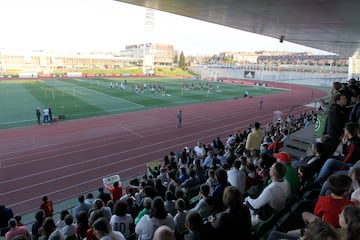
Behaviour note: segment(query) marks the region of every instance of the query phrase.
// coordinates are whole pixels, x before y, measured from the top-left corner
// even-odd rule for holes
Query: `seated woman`
[[[223,202],[226,210],[208,218],[208,221],[212,222],[217,238],[215,239],[231,239],[235,236],[241,236],[242,239],[251,239],[252,232],[251,225],[251,221],[250,212],[247,206],[243,204],[242,205],[243,199],[242,195],[238,188],[233,186],[229,186],[225,188],[223,195]]]

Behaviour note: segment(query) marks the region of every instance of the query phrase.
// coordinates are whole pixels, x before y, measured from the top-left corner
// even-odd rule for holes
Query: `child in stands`
[[[207,172],[208,174],[208,178],[205,183],[208,185],[209,185],[210,189],[210,195],[213,192],[218,183],[215,177],[215,171],[212,169],[211,169]]]
[[[328,179],[329,188],[332,193],[326,196],[320,196],[315,206],[314,213],[307,212],[303,212],[302,217],[305,223],[310,223],[317,219],[320,219],[331,224],[334,228],[339,228],[339,215],[344,207],[348,205],[355,205],[355,203],[348,198],[352,184],[352,180],[349,176],[340,174],[341,175],[331,175]]]
[[[360,226],[360,207],[356,206],[349,205],[345,207],[344,208],[339,217],[339,225],[341,226],[342,234],[343,239],[351,240],[360,239],[360,230],[359,232]]]

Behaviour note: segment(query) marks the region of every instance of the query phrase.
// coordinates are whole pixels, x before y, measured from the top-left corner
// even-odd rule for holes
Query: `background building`
[[[120,52],[120,56],[124,57],[133,58],[139,58],[144,59],[144,63],[145,67],[150,67],[151,69],[155,65],[171,66],[174,62],[175,53],[173,45],[153,43],[144,43],[146,44],[126,45],[125,50]]]
[[[25,72],[34,72],[48,74],[64,69],[72,71],[76,71],[84,69],[97,69],[101,68],[118,69],[125,67],[137,66],[138,67],[142,65],[143,59],[131,57],[122,57],[115,53],[66,53],[50,52],[36,51],[26,52],[18,50],[6,50],[2,49],[0,52],[0,73]]]

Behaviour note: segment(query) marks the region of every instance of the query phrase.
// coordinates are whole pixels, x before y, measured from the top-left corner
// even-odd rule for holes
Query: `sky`
[[[278,39],[267,37],[193,19],[155,10],[155,22],[151,32],[145,30],[145,17],[146,9],[136,6],[110,0],[0,0],[0,29],[2,37],[0,39],[0,48],[28,50],[89,52],[94,51],[106,51],[117,52],[125,49],[125,45],[138,44],[146,42],[153,42],[173,45],[175,49],[183,51],[185,55],[211,55],[226,51],[233,52],[251,52],[264,50],[273,51],[287,51],[302,52],[309,51],[315,54],[329,54],[326,52],[287,42],[280,43]]]

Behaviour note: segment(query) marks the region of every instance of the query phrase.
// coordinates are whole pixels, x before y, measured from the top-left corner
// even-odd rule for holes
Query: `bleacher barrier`
[[[295,132],[290,134],[288,139],[284,142],[284,146],[279,151],[283,151],[291,155],[292,159],[297,160],[298,160],[302,157],[312,154],[312,147],[316,140],[314,132],[314,125],[311,125],[311,126],[301,129]]]

